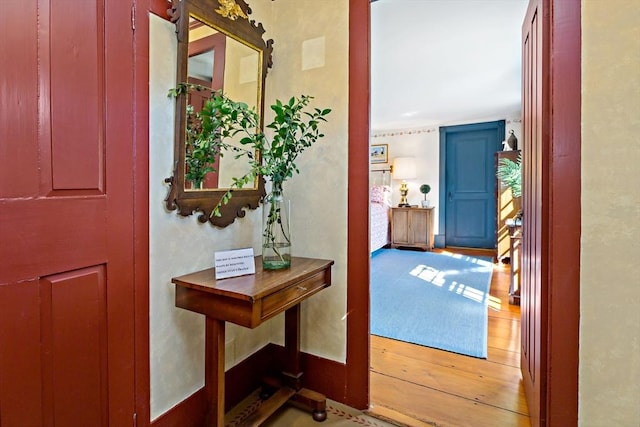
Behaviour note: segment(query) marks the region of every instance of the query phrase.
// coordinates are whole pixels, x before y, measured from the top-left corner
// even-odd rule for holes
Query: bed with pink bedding
[[[372,253],[390,243],[390,198],[391,190],[389,185],[373,185],[370,190],[370,252]]]

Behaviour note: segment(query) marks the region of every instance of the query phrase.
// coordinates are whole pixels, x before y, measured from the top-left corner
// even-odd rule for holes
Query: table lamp
[[[393,178],[402,181],[400,188],[401,199],[400,200],[399,207],[408,207],[410,206],[407,200],[408,189],[406,179],[416,179],[416,168],[415,159],[412,157],[397,157],[399,158],[394,158],[392,170]]]

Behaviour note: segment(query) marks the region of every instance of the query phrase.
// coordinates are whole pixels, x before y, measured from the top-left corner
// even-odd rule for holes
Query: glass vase
[[[262,254],[263,270],[276,270],[289,268],[291,263],[291,245],[290,222],[290,200],[284,197],[281,186],[274,186],[273,191],[265,197],[263,208],[263,239]]]

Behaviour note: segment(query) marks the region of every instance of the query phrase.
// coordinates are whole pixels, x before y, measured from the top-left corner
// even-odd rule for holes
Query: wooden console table
[[[176,285],[176,306],[206,315],[206,360],[214,360],[213,366],[205,365],[205,386],[208,402],[207,426],[224,427],[225,329],[226,320],[251,329],[280,313],[285,311],[285,370],[282,374],[282,385],[243,425],[258,426],[284,404],[290,400],[312,412],[315,421],[323,421],[326,417],[326,399],[324,395],[301,387],[300,336],[300,302],[331,285],[331,267],[335,261],[293,257],[290,269],[270,271],[263,271],[261,257],[256,257],[256,274],[216,281],[213,268],[173,278],[172,282]]]

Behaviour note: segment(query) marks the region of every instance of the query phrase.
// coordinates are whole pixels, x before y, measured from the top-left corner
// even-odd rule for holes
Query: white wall
[[[388,168],[392,164],[394,157],[415,157],[417,165],[417,177],[407,181],[409,190],[408,197],[408,203],[419,206],[424,197],[419,190],[421,184],[430,184],[431,190],[427,196],[431,206],[435,206],[434,214],[435,222],[435,234],[439,233],[439,226],[437,218],[439,217],[440,177],[440,141],[439,126],[427,126],[407,129],[394,129],[374,132],[370,140],[371,145],[388,144],[388,164],[372,164],[372,169]],[[521,123],[518,112],[513,118],[506,119],[505,131],[507,135],[509,130],[514,130],[520,146],[522,142]],[[397,205],[400,199],[399,187],[401,182],[392,179],[392,204]],[[463,123],[455,123],[441,124],[443,126],[475,123],[479,122],[471,118]],[[497,118],[493,120],[501,120],[505,118]]]
[[[582,0],[582,174],[581,285],[580,306],[579,425],[586,427],[613,426],[640,426],[640,161],[640,48],[640,4],[635,0],[614,0],[605,2]]]
[[[286,183],[285,191],[292,200],[292,255],[333,259],[332,286],[302,304],[302,350],[340,362],[346,361],[346,225],[347,177],[348,49],[348,0],[336,0],[320,3],[314,0],[280,0],[276,2],[253,2],[251,18],[263,23],[267,31],[265,38],[274,38],[274,66],[267,77],[266,102],[268,107],[277,98],[284,100],[303,94],[315,96],[313,106],[333,109],[323,130],[326,137],[302,155],[297,163],[302,173]],[[204,362],[204,317],[175,307],[173,277],[213,266],[213,251],[252,246],[260,254],[261,210],[252,211],[223,230],[198,222],[195,216],[183,218],[165,209],[164,202],[168,188],[163,180],[172,174],[174,104],[167,96],[168,89],[175,86],[176,54],[175,26],[166,21],[151,15],[150,20],[150,307],[151,417],[156,418],[203,386]],[[283,317],[279,316],[254,330],[227,324],[227,370],[269,342],[283,343]],[[267,106],[266,123],[272,118]],[[307,47],[303,54],[303,43],[309,40]]]

